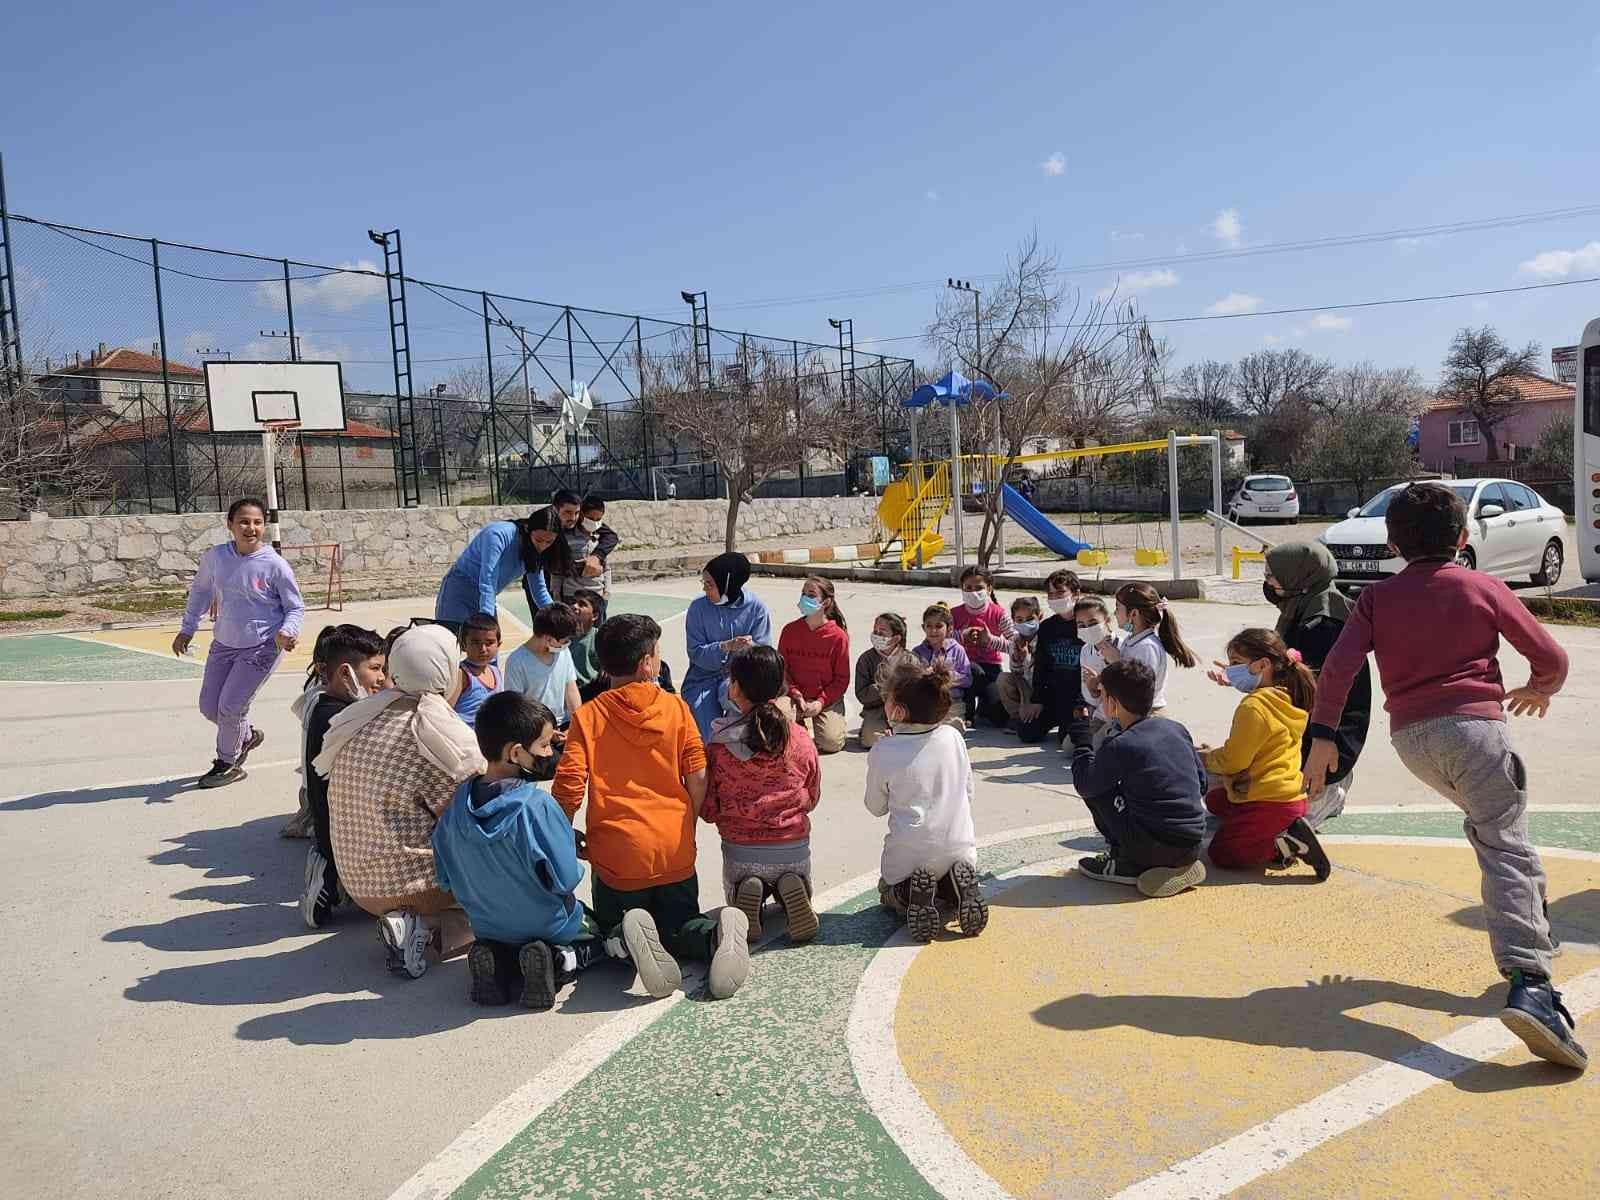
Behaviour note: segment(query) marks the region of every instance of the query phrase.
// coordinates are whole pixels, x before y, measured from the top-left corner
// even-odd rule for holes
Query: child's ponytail
[[[1147,626],[1156,629],[1160,643],[1169,657],[1182,667],[1191,669],[1199,664],[1199,658],[1182,638],[1176,615],[1169,610],[1166,600],[1149,583],[1136,582],[1123,585],[1115,594],[1115,600],[1131,613],[1138,612]]]
[[[1273,671],[1273,685],[1286,690],[1294,707],[1309,713],[1315,704],[1316,682],[1314,673],[1303,661],[1299,651],[1288,648],[1276,631],[1259,628],[1250,628],[1242,631],[1229,641],[1226,650],[1248,661],[1267,659]]]
[[[792,727],[792,717],[777,703],[785,688],[786,666],[782,657],[774,647],[757,645],[736,652],[729,660],[728,668],[730,677],[753,707],[747,718],[748,729],[746,741],[754,753],[777,756],[786,752]]]

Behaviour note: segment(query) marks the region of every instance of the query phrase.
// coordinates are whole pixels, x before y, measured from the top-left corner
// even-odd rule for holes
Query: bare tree
[[[82,438],[75,439],[67,419],[28,375],[6,381],[0,400],[0,497],[9,492],[19,516],[49,505],[76,512],[81,504],[94,506],[107,492],[107,477]]]
[[[1239,405],[1247,413],[1259,418],[1269,417],[1283,404],[1297,399],[1306,404],[1316,404],[1334,366],[1329,360],[1317,358],[1297,348],[1261,350],[1244,356],[1234,370],[1234,386]]]
[[[1408,475],[1414,458],[1406,439],[1412,422],[1426,406],[1428,395],[1415,368],[1379,369],[1369,361],[1334,370],[1322,394],[1322,409],[1331,419],[1318,420],[1306,436],[1295,461],[1298,470],[1314,477],[1352,479],[1361,497],[1375,480]]]
[[[1177,375],[1167,393],[1168,408],[1191,424],[1209,429],[1238,420],[1241,414],[1235,398],[1235,366],[1228,362],[1208,359],[1185,366]]]
[[[1445,358],[1438,392],[1441,397],[1459,404],[1477,420],[1480,434],[1486,444],[1489,461],[1499,461],[1499,446],[1495,431],[1521,396],[1520,379],[1535,374],[1541,351],[1539,345],[1531,341],[1520,350],[1512,350],[1492,327],[1485,326],[1479,329],[1463,328],[1454,336]]]
[[[944,357],[969,375],[989,382],[1008,398],[985,406],[974,423],[978,451],[999,456],[978,545],[978,562],[986,567],[998,544],[1000,523],[995,494],[1029,441],[1058,439],[1080,444],[1120,428],[1140,399],[1155,400],[1161,389],[1163,348],[1150,334],[1131,302],[1120,302],[1114,297],[1091,297],[1061,282],[1055,253],[1041,247],[1036,232],[1023,240],[1008,262],[1002,280],[983,295],[980,309],[982,330],[974,329],[971,309],[962,293],[944,293],[926,335]]]

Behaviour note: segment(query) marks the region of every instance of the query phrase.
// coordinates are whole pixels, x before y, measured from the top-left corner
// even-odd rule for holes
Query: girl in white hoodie
[[[951,676],[944,664],[898,663],[880,686],[892,734],[875,743],[868,756],[865,806],[871,814],[890,818],[881,861],[880,901],[888,910],[904,915],[912,938],[927,943],[944,927],[948,915],[940,909],[941,900],[954,910],[964,934],[976,937],[986,926],[989,911],[977,884],[975,837],[972,814],[973,777],[963,736],[944,723],[951,709]]]

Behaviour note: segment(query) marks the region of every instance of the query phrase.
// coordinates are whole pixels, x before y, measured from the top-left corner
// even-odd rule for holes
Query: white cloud
[[[1130,241],[1142,241],[1145,235],[1141,232],[1133,231],[1128,231],[1112,230],[1110,234],[1110,238],[1113,242]]]
[[[1208,306],[1204,311],[1206,315],[1217,316],[1237,315],[1252,312],[1262,304],[1262,298],[1251,294],[1234,291]]]
[[[925,199],[930,202],[934,202],[938,201],[940,197],[938,192],[931,189],[925,192]]]
[[[1520,264],[1519,272],[1547,278],[1564,278],[1570,275],[1600,272],[1600,239],[1574,250],[1557,250],[1545,251]]]
[[[381,267],[371,259],[339,263],[339,270],[320,276],[293,279],[291,284],[294,303],[297,311],[303,307],[317,306],[336,312],[349,312],[386,294],[386,283]],[[281,313],[284,309],[284,286],[276,280],[257,284],[257,302]],[[376,272],[376,274],[361,274],[356,272]]]
[[[1229,208],[1219,212],[1212,223],[1211,228],[1212,235],[1229,247],[1238,248],[1242,242],[1242,224],[1237,209]]]
[[[1323,331],[1342,332],[1348,331],[1354,326],[1351,318],[1335,314],[1325,313],[1318,313],[1309,324],[1313,330]]]
[[[1040,165],[1045,177],[1058,177],[1064,174],[1066,166],[1065,156],[1059,151],[1050,154]]]
[[[1159,268],[1148,271],[1136,271],[1119,277],[1116,283],[1100,290],[1096,294],[1098,299],[1104,300],[1116,295],[1131,295],[1151,290],[1176,286],[1180,281],[1178,274],[1170,269]]]

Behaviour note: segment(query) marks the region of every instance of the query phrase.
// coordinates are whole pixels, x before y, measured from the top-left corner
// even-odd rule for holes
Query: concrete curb
[[[796,578],[811,574],[833,579],[903,585],[949,588],[954,586],[950,569],[898,569],[813,561],[807,564],[762,562],[752,563],[753,574]],[[1164,598],[1176,600],[1197,600],[1206,598],[1202,581],[1198,579],[1170,580],[1082,579],[1085,591],[1110,595],[1126,582],[1145,582],[1151,584]],[[1028,589],[1043,591],[1049,571],[1036,573],[1008,572],[995,574],[996,588],[1011,590]]]
[[[876,543],[868,542],[848,545],[760,551],[750,555],[752,562],[772,565],[872,561],[880,555],[881,547]]]

